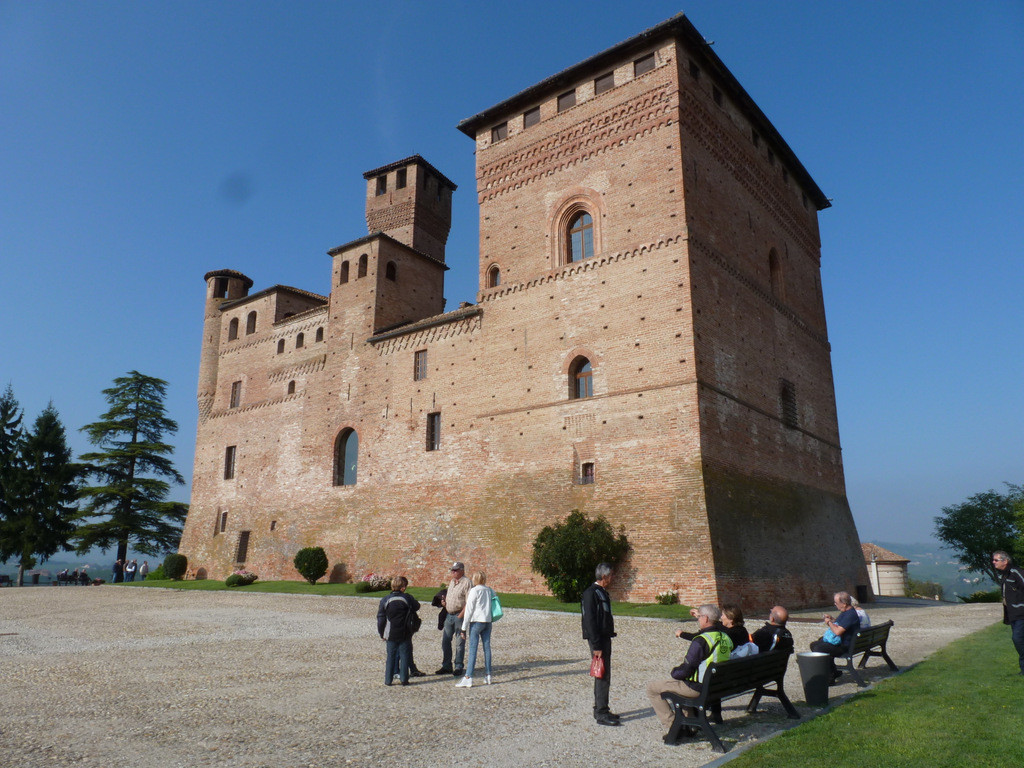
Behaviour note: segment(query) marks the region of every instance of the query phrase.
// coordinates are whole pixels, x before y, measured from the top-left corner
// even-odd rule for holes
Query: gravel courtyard
[[[622,714],[623,727],[600,727],[591,719],[591,684],[578,615],[511,609],[493,631],[494,683],[456,690],[452,676],[417,678],[409,687],[383,685],[384,646],[374,630],[377,599],[189,591],[104,586],[84,588],[7,588],[0,590],[0,765],[22,768],[131,766],[266,768],[321,766],[617,766],[701,766],[719,757],[704,740],[682,747],[668,747],[643,691],[647,680],[666,677],[687,646],[672,635],[678,624],[662,620],[616,618],[611,707]],[[903,669],[954,639],[1001,619],[999,605],[953,605],[886,599],[867,606],[873,623],[895,619],[889,653]],[[744,715],[747,698],[727,702],[719,734],[728,746],[753,742],[790,725],[779,706],[767,699],[757,715]],[[427,608],[414,646],[417,664],[429,673],[439,666],[440,652],[434,609]],[[786,679],[786,692],[803,715],[807,715],[795,660]],[[790,623],[800,651],[821,634],[820,624]],[[873,681],[891,675],[883,663],[873,659],[867,677]],[[832,690],[833,699],[856,690],[849,682]],[[748,629],[760,627],[763,617],[747,617]]]

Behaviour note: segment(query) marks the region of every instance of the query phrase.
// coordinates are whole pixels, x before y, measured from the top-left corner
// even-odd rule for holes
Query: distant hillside
[[[944,599],[952,601],[958,596],[964,596],[980,590],[991,590],[996,586],[988,577],[981,574],[964,572],[959,562],[951,551],[942,548],[938,542],[912,543],[913,544],[882,541],[873,541],[877,545],[909,559],[908,572],[910,578],[921,581],[935,581],[944,587]]]

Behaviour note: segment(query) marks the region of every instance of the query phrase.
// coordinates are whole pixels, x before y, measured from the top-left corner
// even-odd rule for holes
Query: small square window
[[[580,484],[594,484],[595,480],[595,464],[592,462],[586,462],[581,465],[580,480]]]
[[[599,95],[610,90],[614,87],[614,72],[609,72],[595,79],[594,83],[595,89],[595,95]]]
[[[434,451],[440,449],[441,429],[441,416],[440,412],[435,412],[427,415],[426,436],[426,451]]]
[[[540,123],[540,106],[529,109],[524,113],[523,118],[524,129]]]
[[[557,103],[557,108],[558,112],[564,111],[576,105],[576,94],[575,89],[571,90],[558,96]]]
[[[502,124],[497,125],[492,128],[491,139],[492,142],[498,142],[508,137],[508,126],[507,122],[500,123]]]
[[[639,76],[647,72],[652,71],[655,67],[655,54],[651,53],[634,61],[634,76]]]
[[[692,78],[696,80],[700,78],[701,72],[700,68],[694,61],[690,60],[689,63],[689,72]]]
[[[399,169],[396,173],[396,189],[401,189],[407,187],[407,169]]]
[[[428,361],[427,350],[419,350],[414,353],[414,381],[426,380],[428,371],[427,368]]]
[[[387,190],[387,180],[386,176],[378,176],[376,182],[376,195],[379,196],[385,194]]]
[[[236,446],[228,446],[225,451],[224,466],[224,479],[229,480],[235,478],[236,462]]]

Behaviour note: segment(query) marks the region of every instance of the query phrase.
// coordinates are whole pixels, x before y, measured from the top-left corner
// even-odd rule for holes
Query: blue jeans
[[[454,669],[461,669],[463,665],[466,641],[461,636],[461,629],[462,619],[456,615],[450,614],[445,618],[442,641],[442,652],[443,656],[442,669],[453,669],[453,639],[455,640]]]
[[[386,641],[386,647],[387,651],[385,671],[385,684],[390,685],[395,674],[398,674],[402,683],[409,683],[409,664],[412,653],[412,638],[400,641]]]
[[[471,622],[468,635],[469,656],[466,671],[466,677],[472,678],[475,666],[478,638],[482,643],[484,656],[486,675],[491,676],[491,652],[490,639],[492,622]]]
[[[1011,635],[1013,644],[1019,655],[1019,662],[1021,673],[1024,674],[1024,619],[1018,619],[1010,623],[1011,629]]]

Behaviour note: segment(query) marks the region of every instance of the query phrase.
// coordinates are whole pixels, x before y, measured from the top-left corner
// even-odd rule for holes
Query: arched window
[[[386,271],[385,276],[387,280],[393,281],[397,281],[397,267],[394,261],[389,261],[386,266]]]
[[[498,287],[501,283],[501,277],[499,265],[492,265],[489,269],[487,273],[486,286],[489,288]]]
[[[287,394],[290,395],[295,393],[296,385],[294,380],[288,382],[287,389]]]
[[[318,343],[324,341],[324,332],[323,328],[318,328],[316,332],[315,341]]]
[[[580,356],[575,359],[569,369],[569,377],[570,399],[578,399],[592,397],[594,393],[593,387],[592,366],[590,361],[585,357]]]
[[[234,318],[229,322],[228,337],[228,341],[236,340],[238,338],[239,322],[238,318]]]
[[[566,243],[567,247],[566,258],[567,263],[581,261],[594,255],[594,243],[593,220],[589,213],[583,211],[573,216],[570,221],[567,230]]]
[[[346,284],[349,280],[349,261],[344,261],[341,265],[340,271],[339,284]]]
[[[253,311],[247,314],[246,329],[246,335],[255,334],[256,328],[257,313]]]
[[[785,290],[782,272],[781,262],[774,247],[769,254],[769,266],[771,290],[775,298],[781,301],[785,301]]]
[[[358,457],[358,437],[354,429],[348,428],[340,433],[335,444],[333,482],[334,486],[342,486],[355,485],[356,481]]]
[[[279,339],[277,346],[277,354],[283,353],[285,349],[285,339]]]
[[[304,347],[304,333],[299,333],[296,338],[295,348],[300,348]]]
[[[363,254],[359,257],[358,266],[357,278],[364,278],[367,274],[368,258],[368,254]]]

